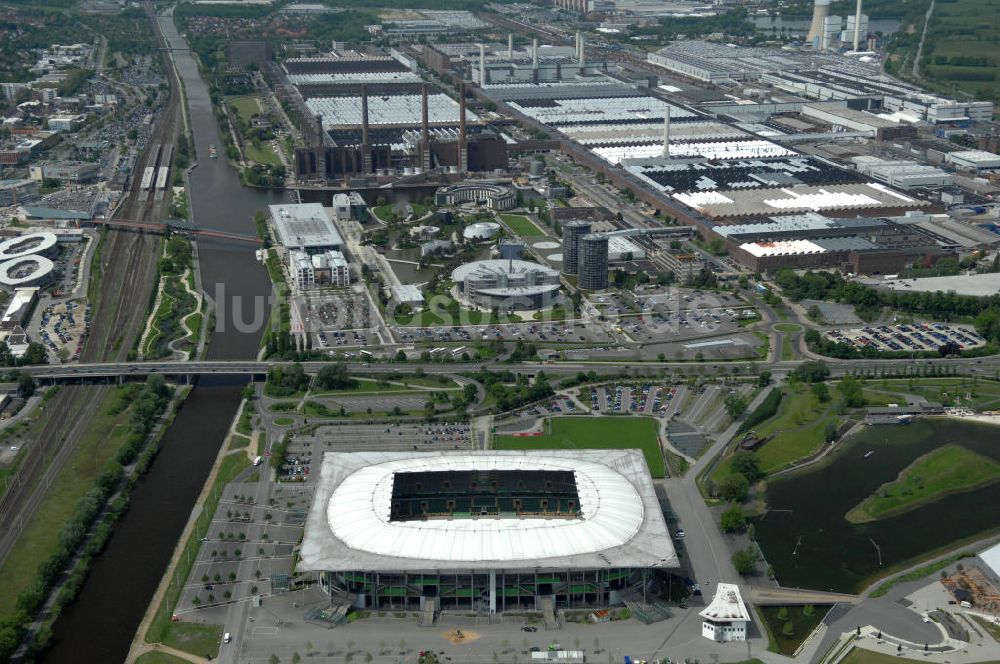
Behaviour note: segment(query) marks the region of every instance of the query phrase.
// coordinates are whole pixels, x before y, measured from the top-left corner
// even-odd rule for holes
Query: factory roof
[[[288,81],[294,85],[313,84],[346,84],[369,83],[419,83],[423,80],[414,73],[408,71],[404,72],[360,72],[288,74]]]
[[[676,105],[649,96],[554,99],[542,99],[534,101],[521,100],[509,102],[512,107],[544,124],[556,127],[581,123],[634,121],[647,122],[654,119],[662,122],[669,107],[672,120],[698,117],[695,113]]]
[[[1000,273],[986,273],[988,274],[962,275],[942,277],[932,277],[908,279],[885,280],[882,285],[893,290],[917,292],[954,292],[959,295],[980,296],[984,297],[1000,294]]]
[[[761,216],[783,211],[790,212],[891,208],[914,208],[926,206],[927,202],[906,196],[878,183],[863,183],[820,187],[816,186],[806,186],[789,189],[734,190],[678,193],[673,194],[674,198],[708,215],[721,217],[736,216]]]
[[[756,257],[761,257],[787,255],[796,255],[820,253],[825,253],[824,248],[809,240],[800,239],[796,240],[782,240],[766,242],[754,242],[741,244],[740,248]]]
[[[301,549],[303,570],[381,570],[533,568],[591,568],[676,567],[677,559],[642,453],[638,450],[583,450],[519,451],[509,450],[480,452],[370,452],[325,454]],[[579,516],[572,518],[548,518],[525,515],[493,515],[471,518],[393,520],[390,513],[395,479],[400,473],[466,471],[572,472],[579,503]]]
[[[560,132],[584,145],[606,145],[663,141],[663,121],[636,122],[623,124],[592,124],[561,127]],[[734,126],[714,121],[673,122],[670,131],[671,144],[678,142],[701,141],[747,137],[746,132]]]
[[[807,231],[840,228],[862,228],[885,225],[890,223],[883,219],[861,217],[853,219],[833,219],[814,212],[807,212],[800,214],[774,216],[763,222],[713,226],[713,231],[723,237],[737,236],[747,234],[777,233],[795,231]]]
[[[288,249],[344,245],[343,241],[335,226],[328,216],[324,207],[318,203],[307,203],[303,204],[285,204],[269,206],[269,211],[274,222],[279,242]]]
[[[794,151],[766,140],[751,140],[671,143],[669,147],[670,157],[695,157],[700,156],[710,159],[735,159],[783,157],[795,155]],[[627,146],[594,147],[592,151],[610,163],[619,164],[626,160],[662,159],[663,143],[659,142]]]
[[[739,585],[724,583],[718,583],[715,590],[715,594],[711,603],[698,614],[703,618],[712,621],[750,621],[749,613],[740,593]]]
[[[368,95],[369,121],[370,126],[403,124],[414,125],[421,123],[421,94],[406,94],[402,95]],[[318,97],[307,100],[306,104],[312,115],[322,115],[325,126],[351,125],[356,126],[362,123],[361,96],[347,96],[345,97]],[[457,124],[459,120],[459,103],[444,94],[430,94],[428,98],[428,117],[430,123],[450,123]],[[466,117],[468,122],[478,121],[478,116],[467,110]]]

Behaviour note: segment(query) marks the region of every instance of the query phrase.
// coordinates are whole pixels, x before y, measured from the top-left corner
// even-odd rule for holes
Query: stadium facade
[[[621,603],[624,597],[652,579],[651,569],[678,567],[678,561],[643,455],[639,450],[498,451],[326,453],[305,530],[299,569],[319,572],[323,589],[340,605],[377,610],[409,610],[431,615],[449,609],[493,614],[513,610],[540,611],[549,616],[561,608],[602,608]]]

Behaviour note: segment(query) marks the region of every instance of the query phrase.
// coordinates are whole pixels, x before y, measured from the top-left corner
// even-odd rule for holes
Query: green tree
[[[787,637],[790,637],[794,635],[794,627],[793,622],[789,621],[783,624],[782,630],[782,634]]]
[[[726,510],[722,515],[720,526],[723,531],[732,533],[737,532],[741,532],[745,530],[747,524],[746,517],[742,509],[738,504]]]
[[[825,383],[820,382],[812,384],[811,389],[812,392],[819,402],[824,403],[830,399],[829,391]]]
[[[735,390],[728,393],[724,399],[724,405],[729,416],[734,419],[740,416],[746,410],[748,403],[746,396]]]
[[[318,387],[324,390],[346,389],[354,386],[358,383],[349,376],[346,364],[341,362],[329,364],[322,367],[317,374],[315,382]]]
[[[722,480],[719,486],[719,493],[722,498],[730,502],[741,503],[747,499],[749,490],[750,483],[744,475],[737,473],[731,473]]]
[[[731,465],[731,470],[744,476],[751,483],[755,482],[764,476],[764,472],[760,469],[759,460],[756,453],[742,450],[735,453],[732,458]]]
[[[742,575],[748,575],[752,573],[755,567],[757,559],[757,554],[751,545],[746,548],[739,550],[732,555],[732,562],[737,572]]]

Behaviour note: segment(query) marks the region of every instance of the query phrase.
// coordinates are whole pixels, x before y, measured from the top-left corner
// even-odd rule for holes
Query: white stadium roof
[[[677,559],[642,453],[638,450],[566,450],[520,451],[511,450],[482,452],[390,452],[326,453],[302,544],[302,569],[331,571],[364,570],[575,568],[676,567]],[[405,472],[466,471],[470,470],[573,471],[579,499],[580,518],[564,519],[525,517],[512,518],[496,517],[389,521],[394,474]]]
[[[58,238],[54,233],[47,231],[40,231],[21,235],[3,240],[0,244],[0,262],[20,257],[44,252],[56,245]]]

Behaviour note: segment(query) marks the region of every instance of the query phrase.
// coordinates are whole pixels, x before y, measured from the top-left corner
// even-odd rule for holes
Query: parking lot
[[[288,453],[302,460],[311,460],[315,449],[317,461],[326,451],[348,452],[373,450],[386,451],[411,451],[415,449],[425,451],[469,449],[472,439],[469,425],[462,423],[441,423],[395,424],[367,424],[321,425],[312,433],[295,437]],[[301,453],[291,451],[300,449]]]
[[[529,322],[497,325],[477,326],[460,326],[433,328],[394,327],[393,332],[403,343],[431,343],[501,341],[523,341],[570,343],[606,343],[611,339],[605,330],[597,326],[586,326],[582,323],[550,323]]]
[[[321,349],[335,350],[339,347],[347,348],[354,347],[360,348],[380,342],[375,327],[377,321],[368,299],[364,294],[342,291],[327,293],[310,293],[306,296],[296,296],[294,300],[305,329],[314,335],[314,347]]]
[[[873,348],[879,351],[908,352],[938,351],[944,345],[954,343],[961,350],[973,349],[985,345],[985,340],[973,330],[968,327],[938,323],[920,323],[916,324],[900,324],[829,330],[824,334],[833,341],[848,344],[856,348]]]
[[[38,339],[45,346],[51,357],[63,360],[78,360],[82,345],[88,334],[92,310],[90,304],[83,305],[81,300],[58,300],[50,303],[41,310],[38,332]]]
[[[589,393],[591,408],[594,412],[605,413],[626,413],[660,415],[666,415],[673,405],[674,399],[678,397],[679,390],[683,389],[676,386],[661,386],[646,383],[637,385],[629,385],[613,384],[589,387]]]

